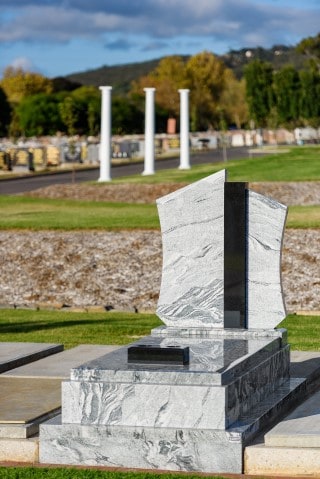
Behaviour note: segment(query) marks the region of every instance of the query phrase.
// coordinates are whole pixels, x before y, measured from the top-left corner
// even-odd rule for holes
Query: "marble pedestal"
[[[98,359],[71,370],[70,380],[62,384],[62,416],[42,425],[40,429],[40,463],[101,465],[115,467],[210,472],[242,473],[243,447],[292,400],[303,384],[300,379],[289,380],[289,348],[284,330],[259,331],[247,330],[171,330],[167,328],[160,328],[133,344],[157,345],[161,347],[178,346],[190,346],[190,363],[184,366],[163,364],[133,364],[127,362],[127,347],[121,348]]]

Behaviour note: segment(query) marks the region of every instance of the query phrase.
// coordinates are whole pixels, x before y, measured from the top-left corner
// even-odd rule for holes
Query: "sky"
[[[50,78],[93,69],[106,65],[126,64],[160,58],[169,55],[193,55],[205,50],[220,54],[233,50],[260,46],[266,48],[281,44],[289,46],[295,45],[303,38],[316,35],[320,30],[320,0],[0,0],[0,77],[7,66],[21,67],[27,71],[38,72]]]

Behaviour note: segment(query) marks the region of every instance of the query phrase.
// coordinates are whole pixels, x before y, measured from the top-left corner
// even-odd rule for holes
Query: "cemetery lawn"
[[[152,204],[136,204],[54,199],[34,198],[19,196],[0,196],[0,206],[1,210],[0,223],[0,229],[25,229],[37,231],[42,230],[61,230],[65,231],[99,229],[107,230],[134,229],[159,229],[160,225],[156,205]],[[287,227],[292,228],[320,228],[320,205],[312,206],[293,206],[289,208]]]
[[[20,309],[0,309],[0,342],[39,342],[60,343],[64,344],[66,349],[82,344],[115,344],[124,345],[133,342],[142,336],[149,335],[152,329],[163,324],[155,314],[139,313],[126,313],[109,311],[104,313],[90,312],[81,312]],[[292,349],[316,351],[320,349],[320,316],[309,316],[290,315],[278,326],[288,329],[289,339]]]
[[[174,169],[157,171],[155,175],[145,176],[137,175],[114,180],[116,182],[160,183],[165,182],[184,182],[191,183],[220,170],[224,168],[228,169],[228,177],[230,181],[246,181],[251,182],[274,181],[309,181],[320,180],[320,170],[319,166],[320,150],[320,146],[308,146],[304,147],[289,147],[284,149],[279,146],[279,153],[266,154],[265,156],[259,156],[240,160],[236,160],[217,163],[198,165],[193,165],[190,170],[182,170]]]
[[[42,199],[19,196],[0,196],[0,207],[1,211],[0,222],[0,229],[60,230],[95,229],[111,230],[118,229],[132,229],[136,228],[147,229],[152,229],[159,228],[159,221],[155,205],[145,204],[111,203],[72,200]]]
[[[127,344],[135,341],[140,337],[150,334],[151,329],[162,324],[155,314],[124,313],[111,311],[103,313],[94,312],[90,313],[80,312],[44,310],[0,309],[0,342],[39,342],[60,343],[64,344],[66,349],[82,344]]]
[[[164,473],[150,472],[134,472],[130,471],[126,472],[116,471],[107,471],[95,469],[75,468],[70,467],[62,468],[63,467],[56,468],[52,467],[48,468],[44,467],[0,467],[0,479],[83,479],[198,479],[202,476],[199,474],[180,474],[176,472]],[[210,474],[210,479],[223,479],[225,476]],[[264,479],[261,475],[259,479]]]
[[[291,228],[320,228],[320,205],[313,205],[311,206],[290,206],[288,210],[288,216],[287,220],[286,227]]]

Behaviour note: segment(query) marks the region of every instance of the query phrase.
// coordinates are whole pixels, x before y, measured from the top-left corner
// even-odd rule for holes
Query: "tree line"
[[[114,134],[142,133],[144,129],[144,87],[156,87],[156,123],[158,132],[165,132],[168,118],[173,117],[179,120],[179,89],[187,87],[190,91],[190,131],[201,131],[209,129],[281,127],[292,128],[305,125],[318,126],[320,117],[320,33],[316,36],[305,39],[297,46],[297,50],[305,55],[307,61],[303,69],[297,70],[293,65],[287,65],[277,70],[268,62],[257,59],[251,60],[245,68],[243,78],[237,79],[231,69],[227,67],[223,61],[210,52],[205,51],[190,57],[172,56],[163,58],[151,72],[132,82],[130,91],[124,95],[112,97],[112,128]],[[19,68],[7,67],[0,82],[0,136],[31,136],[52,135],[61,132],[71,135],[98,135],[100,127],[100,109],[101,97],[99,89],[93,86],[82,86],[78,84],[57,79],[51,80],[37,73],[26,72]]]

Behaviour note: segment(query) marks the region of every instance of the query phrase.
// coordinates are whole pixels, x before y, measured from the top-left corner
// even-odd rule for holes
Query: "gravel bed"
[[[129,232],[16,232],[4,231],[0,232],[0,304],[6,305],[29,306],[76,307],[99,306],[129,311],[155,311],[160,287],[162,260],[161,236],[159,231],[136,231]],[[288,229],[285,233],[282,263],[283,286],[288,310],[320,310],[320,269],[320,230],[300,230]]]

